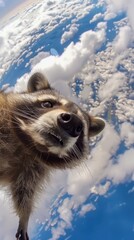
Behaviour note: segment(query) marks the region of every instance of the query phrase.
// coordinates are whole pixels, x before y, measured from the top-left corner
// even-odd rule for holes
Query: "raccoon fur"
[[[9,187],[15,210],[19,218],[19,224],[16,236],[16,240],[27,240],[29,239],[27,231],[29,218],[32,211],[36,196],[44,180],[48,181],[49,173],[57,168],[61,169],[72,168],[82,162],[88,155],[89,148],[88,145],[90,137],[97,135],[102,131],[105,125],[104,121],[101,118],[93,117],[83,110],[77,105],[64,97],[51,87],[45,76],[37,72],[31,76],[28,82],[27,91],[22,93],[8,93],[0,92],[0,184]]]

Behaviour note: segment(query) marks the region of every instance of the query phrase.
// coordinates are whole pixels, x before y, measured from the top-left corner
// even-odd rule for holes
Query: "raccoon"
[[[97,135],[104,129],[105,123],[103,119],[91,116],[77,105],[64,97],[51,87],[46,77],[38,72],[30,77],[27,87],[27,91],[22,93],[8,93],[0,92],[0,176],[0,184],[9,187],[15,210],[19,218],[19,223],[16,235],[16,240],[29,240],[27,231],[29,218],[33,208],[36,197],[44,181],[48,182],[49,177],[49,173],[55,169],[60,169],[73,168],[84,160],[88,155],[89,149],[88,145],[90,137]]]

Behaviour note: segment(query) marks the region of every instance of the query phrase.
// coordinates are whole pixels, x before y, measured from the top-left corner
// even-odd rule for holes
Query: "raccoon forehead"
[[[14,105],[16,103],[33,103],[33,104],[37,102],[37,101],[40,102],[52,100],[61,104],[62,105],[64,105],[68,103],[69,101],[62,96],[58,94],[54,93],[56,94],[54,94],[43,92],[38,93],[40,92],[36,93],[29,93],[31,94],[27,93],[23,94],[10,95],[8,96],[9,102],[10,102]]]
[[[49,99],[52,100],[56,101],[60,101],[60,100],[59,96],[57,99],[57,96],[54,96],[50,94],[45,94],[37,96],[36,100],[40,101],[44,101]]]
[[[45,94],[43,95],[39,95],[37,98],[38,101],[43,101],[47,100],[51,99],[49,100],[54,100],[55,102],[59,102],[63,105],[67,104],[69,101],[68,100],[63,98],[60,96],[56,96],[49,94]]]

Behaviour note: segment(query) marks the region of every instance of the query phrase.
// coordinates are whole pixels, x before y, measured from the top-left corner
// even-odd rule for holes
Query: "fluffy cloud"
[[[58,81],[59,80],[71,80],[75,73],[79,72],[87,61],[90,55],[94,54],[96,50],[100,47],[105,40],[105,30],[103,29],[96,32],[95,32],[91,30],[83,33],[80,38],[80,41],[75,44],[73,42],[68,46],[60,57],[51,56],[45,59],[44,59],[38,64],[34,67],[33,71],[35,71],[40,68],[42,71],[46,72],[47,75],[50,80],[50,81],[55,82],[55,75]],[[79,61],[76,60],[79,59]]]
[[[41,53],[41,51],[33,58],[31,58],[29,63],[32,69],[36,64],[37,64],[43,59],[49,56],[50,54],[48,52],[44,52],[42,51]]]
[[[65,31],[62,36],[61,39],[61,44],[65,43],[66,41],[72,38],[75,34],[76,32],[77,34],[79,24],[78,26],[78,24],[76,25],[77,24],[72,24],[69,30],[70,31]]]
[[[128,48],[132,41],[133,41],[134,37],[133,32],[132,34],[132,29],[128,26],[123,26],[125,27],[121,27],[118,34],[115,39],[114,44],[114,48],[116,53],[119,54]]]
[[[94,15],[92,19],[91,21],[90,19],[90,23],[100,20],[102,17],[103,19],[103,14],[101,13],[97,13],[99,14]]]
[[[10,201],[9,200],[9,195],[8,195],[8,199],[6,199],[6,197],[7,195],[3,194],[3,191],[0,191],[0,203],[1,209],[0,220],[1,228],[0,235],[1,239],[6,240],[7,240],[11,239],[11,235],[14,236],[16,231],[17,225],[18,223],[16,218],[11,209],[12,209],[12,206]],[[8,231],[5,230],[8,229]],[[4,232],[3,230],[4,228]]]
[[[134,145],[134,126],[128,122],[124,122],[121,126],[120,129],[121,133],[120,131],[120,135],[122,139],[123,140],[124,140],[127,147],[130,147],[133,143]]]
[[[92,204],[86,204],[82,205],[80,212],[79,210],[79,213],[80,216],[86,216],[84,215],[88,212],[96,209],[94,205]]]
[[[125,82],[126,78],[126,77],[123,73],[117,72],[118,73],[114,73],[111,78],[108,79],[105,85],[105,89],[104,86],[101,86],[99,90],[99,96],[101,100],[103,100],[109,98],[113,96],[117,96],[116,95],[119,90],[120,89],[122,88]]]
[[[58,208],[58,211],[60,218],[61,219],[65,222],[67,227],[71,227],[71,222],[73,218],[72,209],[73,205],[69,198],[67,198],[63,201],[62,205]]]
[[[128,179],[132,179],[134,176],[134,163],[133,159],[134,153],[134,149],[129,149],[131,150],[127,150],[124,154],[121,154],[118,158],[116,163],[114,164],[110,164],[107,172],[108,174],[108,178],[110,178],[113,182],[114,184],[118,184],[122,182],[123,182]]]
[[[34,72],[39,71],[43,72],[47,76],[50,81],[50,83],[63,93],[66,96],[71,96],[70,87],[68,86],[68,82],[72,80],[75,74],[82,70],[82,69],[86,63],[90,56],[94,55],[97,49],[99,49],[102,44],[105,40],[105,30],[103,27],[102,29],[95,32],[91,30],[85,32],[80,36],[80,40],[75,44],[72,42],[65,50],[61,56],[49,56],[44,58],[37,63],[32,69],[31,74]],[[28,75],[26,80],[25,82],[26,76],[23,76],[20,80],[19,78],[15,87],[15,90],[19,91],[20,87],[20,86],[24,88],[25,86],[24,81],[25,83],[28,79]],[[36,62],[33,59],[32,61]],[[79,61],[76,60],[79,59]]]
[[[129,19],[129,21],[133,29],[134,32],[134,13],[133,15],[134,1],[132,0],[130,0],[128,5],[126,6],[128,7],[127,10],[128,15]],[[127,1],[127,3],[128,3],[128,2]]]
[[[134,31],[134,16],[133,12],[134,6],[134,1],[132,0],[117,0],[119,1],[113,0],[105,0],[107,4],[107,12],[109,12],[109,14],[114,14],[121,11],[126,11],[129,19],[129,21],[131,25],[131,26],[133,29]]]
[[[18,62],[22,56],[24,52],[24,47],[26,52],[29,45],[31,48],[32,43],[38,39],[41,35],[40,31],[38,32],[39,29],[43,29],[46,34],[54,29],[58,26],[62,25],[64,21],[71,18],[75,13],[76,19],[79,19],[89,12],[89,11],[93,6],[92,4],[90,7],[86,0],[81,5],[81,0],[77,0],[69,2],[67,1],[59,1],[61,2],[54,1],[50,5],[48,0],[44,2],[43,0],[40,3],[36,1],[36,5],[31,3],[32,5],[27,6],[27,11],[19,11],[19,15],[14,18],[9,19],[9,21],[4,23],[0,29],[0,44],[1,48],[0,55],[0,77],[2,77],[5,71],[7,71],[11,65]],[[70,33],[76,32],[77,25],[74,25],[70,31]],[[1,5],[5,2],[1,0]],[[68,37],[64,35],[64,40]]]

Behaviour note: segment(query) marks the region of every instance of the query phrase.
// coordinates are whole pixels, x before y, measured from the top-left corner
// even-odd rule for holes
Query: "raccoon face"
[[[13,117],[15,121],[12,122],[15,124],[15,128],[16,133],[22,142],[34,153],[39,156],[41,160],[45,162],[48,166],[62,168],[71,167],[77,164],[82,160],[87,157],[88,153],[88,146],[89,138],[96,135],[102,131],[105,125],[104,121],[102,119],[93,117],[91,116],[74,103],[68,100],[59,94],[56,90],[52,89],[47,80],[41,73],[33,74],[28,83],[28,88],[27,93],[19,95],[19,100],[16,104]]]

